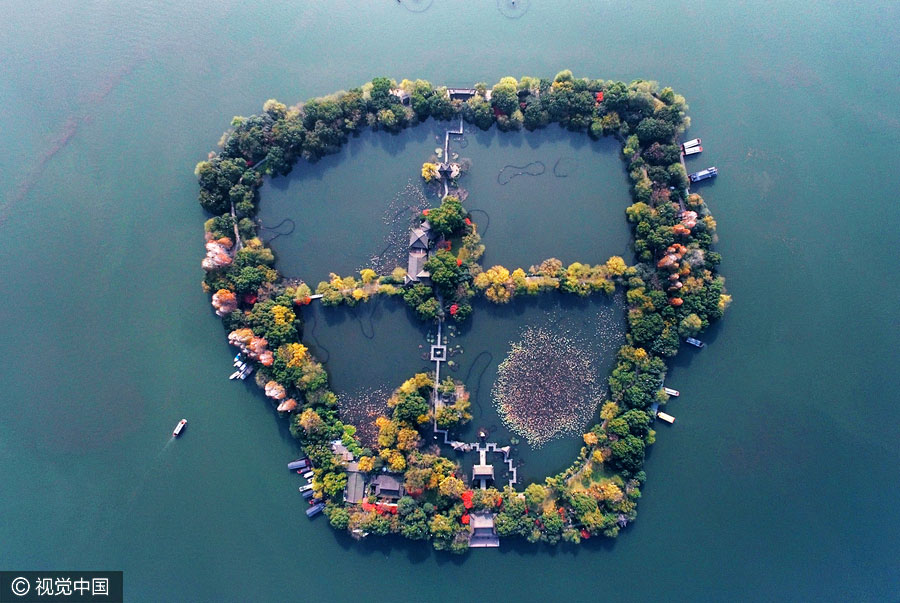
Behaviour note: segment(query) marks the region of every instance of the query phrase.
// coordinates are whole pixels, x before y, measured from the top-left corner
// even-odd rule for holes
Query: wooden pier
[[[463,120],[461,115],[460,118],[458,130],[445,130],[445,139],[443,153],[443,162],[449,164],[450,155],[449,144],[451,134],[456,135],[461,135],[464,133],[463,128]],[[442,174],[442,178],[445,198],[449,192],[449,178],[446,174]]]

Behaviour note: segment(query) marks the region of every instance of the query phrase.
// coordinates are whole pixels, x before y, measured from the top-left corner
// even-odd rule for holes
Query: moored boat
[[[689,178],[691,182],[699,182],[704,180],[713,178],[717,176],[717,168],[714,166],[691,174],[690,173]]]
[[[677,390],[667,387],[663,387],[664,392],[670,396],[675,397],[676,397],[680,396],[680,392]]]
[[[307,490],[301,493],[304,499],[311,499],[313,495],[313,491],[311,490]]]
[[[181,419],[173,431],[173,437],[179,437],[187,423],[187,419]]]
[[[685,142],[682,145],[682,149],[686,150],[692,147],[698,146],[702,143],[700,138],[696,138]]]
[[[671,424],[674,424],[675,420],[676,419],[672,416],[664,412],[659,412],[657,413],[657,417],[661,420]]]
[[[304,485],[299,487],[298,490],[299,492],[303,493],[307,491],[311,491],[313,487],[314,486],[310,483]]]
[[[305,470],[311,466],[308,458],[300,458],[302,459],[297,459],[287,464],[288,470]]]
[[[701,348],[705,347],[705,343],[697,339],[692,337],[688,337],[686,340],[687,343],[696,347]]]
[[[319,503],[307,509],[306,512],[307,517],[311,518],[322,512],[325,507],[325,503]]]
[[[313,477],[314,473],[314,471],[310,470],[302,474],[303,477],[307,479],[309,479]]]
[[[703,147],[698,145],[698,146],[691,147],[683,150],[684,156],[688,156],[701,153],[703,151]]]

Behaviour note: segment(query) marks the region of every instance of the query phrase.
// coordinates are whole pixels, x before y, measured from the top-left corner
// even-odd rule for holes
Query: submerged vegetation
[[[446,88],[423,81],[375,79],[364,86],[290,107],[269,99],[258,116],[235,117],[218,150],[196,166],[201,206],[208,211],[203,284],[234,345],[257,368],[256,382],[290,423],[290,430],[315,466],[314,496],[325,501],[330,524],[355,535],[396,533],[410,539],[430,539],[437,549],[461,552],[468,548],[470,513],[489,513],[500,537],[521,536],[532,542],[576,542],[597,535],[613,537],[636,516],[645,451],[654,441],[652,404],[667,402],[661,387],[667,369],[663,359],[677,354],[682,338],[698,334],[721,316],[730,301],[717,270],[721,257],[713,249],[717,226],[701,196],[689,193],[676,138],[689,125],[684,98],[649,81],[620,82],[577,78],[565,70],[552,79],[504,77],[491,88],[479,83],[467,99],[451,99]],[[452,431],[469,420],[468,393],[453,380],[435,384],[431,375],[419,374],[404,382],[387,400],[388,414],[376,418],[377,435],[365,447],[354,426],[343,423],[324,368],[301,343],[303,308],[314,296],[308,284],[282,277],[274,267],[274,254],[259,240],[254,219],[263,177],[289,174],[298,160],[313,161],[334,152],[365,128],[395,133],[428,119],[447,120],[460,116],[481,129],[532,130],[553,124],[595,138],[614,135],[620,142],[631,180],[634,203],[624,211],[634,233],[635,265],[616,255],[603,264],[563,263],[553,257],[526,269],[479,265],[484,249],[477,228],[458,197],[450,195],[422,214],[424,272],[410,274],[401,266],[384,275],[369,269],[348,277],[335,274],[314,288],[324,305],[364,303],[378,295],[400,295],[420,320],[465,320],[472,312],[471,300],[477,293],[494,303],[506,303],[515,296],[556,291],[584,296],[625,286],[629,331],[609,379],[609,399],[601,403],[600,422],[583,433],[584,446],[571,468],[519,493],[511,488],[470,490],[458,465],[430,445],[432,425]],[[582,429],[600,397],[582,357],[563,364],[551,337],[544,346],[518,345],[502,367],[497,393],[505,420],[537,446],[563,432]],[[541,397],[526,380],[537,363],[556,366],[563,389]],[[426,182],[441,178],[440,165],[426,162],[421,171]]]

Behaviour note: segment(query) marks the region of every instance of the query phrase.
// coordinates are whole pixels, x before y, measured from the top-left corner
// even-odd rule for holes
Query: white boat
[[[314,475],[314,471],[311,470],[304,473],[303,473],[302,477],[309,479],[313,477]]]
[[[179,437],[183,430],[186,425],[187,421],[186,419],[183,419],[178,423],[173,431],[173,437]]]
[[[242,374],[243,373],[239,370],[232,373],[229,377],[229,379],[232,380],[239,378],[243,379]]]
[[[701,146],[693,146],[695,147],[691,147],[684,150],[684,156],[688,156],[701,153],[703,151],[703,147]]]
[[[663,387],[664,392],[670,396],[675,397],[676,397],[680,396],[680,392],[677,390],[667,387]]]
[[[696,138],[691,140],[690,140],[683,143],[682,146],[683,149],[686,150],[692,147],[698,146],[702,143],[700,138]]]
[[[298,488],[298,491],[302,493],[313,489],[313,484],[309,483]]]

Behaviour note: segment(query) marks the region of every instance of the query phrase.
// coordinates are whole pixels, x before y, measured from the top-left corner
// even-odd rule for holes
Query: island
[[[255,370],[255,380],[300,443],[312,472],[309,498],[335,528],[357,537],[394,534],[415,540],[429,540],[436,549],[462,553],[471,548],[497,546],[502,538],[520,537],[532,542],[576,544],[593,537],[614,537],[636,517],[646,448],[655,442],[654,419],[670,397],[663,385],[667,360],[722,316],[731,299],[717,270],[722,258],[714,249],[717,225],[701,195],[691,192],[678,138],[690,124],[684,97],[651,81],[618,82],[574,77],[567,69],[551,79],[504,77],[492,87],[438,88],[426,81],[376,78],[361,87],[291,106],[269,99],[258,116],[234,117],[217,150],[196,165],[201,206],[211,215],[205,224],[204,287],[239,356],[241,379]],[[487,441],[461,442],[454,435],[471,417],[465,384],[439,374],[447,353],[440,329],[471,317],[475,295],[501,305],[520,295],[611,295],[623,289],[627,306],[627,335],[608,380],[608,393],[600,407],[600,421],[582,434],[583,448],[567,470],[519,489],[509,447]],[[598,265],[549,258],[530,267],[481,266],[484,245],[457,182],[466,168],[452,162],[447,148],[452,136],[463,133],[463,121],[482,129],[533,131],[553,124],[595,138],[611,136],[619,141],[632,185],[633,204],[623,209],[633,233],[633,266],[617,255]],[[301,159],[310,163],[336,151],[365,128],[395,133],[430,119],[448,122],[444,152],[421,165],[421,178],[435,185],[440,202],[423,212],[410,234],[407,264],[382,275],[368,268],[355,275],[334,275],[315,286],[277,272],[273,251],[262,243],[255,217],[263,178],[288,174]],[[379,296],[398,296],[420,320],[436,323],[438,335],[429,355],[436,371],[414,374],[398,386],[387,402],[389,413],[374,420],[375,445],[363,446],[356,426],[344,423],[326,370],[301,341],[304,307],[311,303],[357,305]],[[537,396],[528,408],[503,392],[536,362],[558,364],[553,347],[523,346],[504,362],[499,381],[502,420],[538,446],[550,427],[566,422]],[[478,454],[470,477],[449,454]],[[491,459],[510,468],[508,484],[496,483]]]

